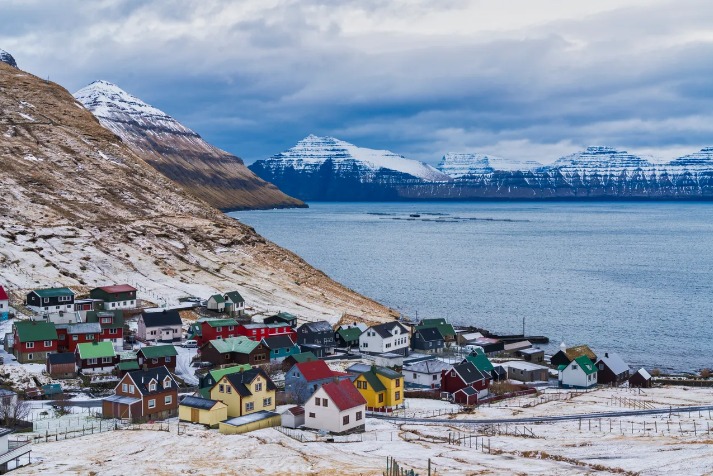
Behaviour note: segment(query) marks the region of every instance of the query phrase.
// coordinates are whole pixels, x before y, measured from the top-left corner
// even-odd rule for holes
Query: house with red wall
[[[237,329],[239,325],[234,319],[230,318],[231,319],[206,319],[199,322],[200,327],[200,331],[195,333],[194,338],[197,342],[199,347],[211,340],[218,339],[224,339],[239,336]]]
[[[72,324],[56,324],[58,340],[57,352],[74,352],[78,344],[99,341],[101,333],[101,326],[97,323],[76,323]]]
[[[86,322],[90,323],[98,323],[101,328],[100,341],[111,341],[115,348],[122,348],[123,344],[124,322],[123,311],[119,310],[112,311],[108,311],[88,312],[86,316]]]
[[[258,323],[252,323],[250,324],[242,324],[237,327],[237,334],[247,337],[251,340],[256,341],[260,341],[267,337],[279,335],[288,335],[294,343],[296,340],[296,332],[289,324],[283,323],[274,323],[270,324]]]
[[[481,371],[471,362],[466,360],[459,364],[455,365],[450,369],[443,370],[441,376],[441,391],[450,393],[454,398],[457,391],[459,396],[466,395],[458,391],[466,387],[471,387],[478,392],[478,398],[484,398],[488,393],[491,377]],[[467,399],[468,401],[462,403],[472,404],[472,397]]]
[[[29,363],[31,362],[42,363],[46,362],[48,354],[57,352],[57,334],[54,322],[26,320],[24,321],[16,321],[13,325],[13,353],[19,363]]]

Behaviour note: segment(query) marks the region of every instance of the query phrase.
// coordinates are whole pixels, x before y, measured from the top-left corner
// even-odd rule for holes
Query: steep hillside
[[[238,287],[249,303],[262,310],[285,310],[310,318],[337,318],[344,312],[375,318],[389,317],[390,310],[334,282],[295,255],[263,239],[252,230],[189,195],[141,159],[61,87],[0,62],[0,208],[0,278],[14,292],[36,286],[68,285],[80,290],[107,283],[126,282],[140,285],[145,295],[166,297],[169,302],[186,293],[204,296],[217,290],[225,291]]]
[[[75,97],[98,118],[101,124],[116,134],[143,159],[163,174],[179,184],[188,192],[215,207],[224,210],[279,208],[305,206],[303,202],[286,195],[273,185],[259,178],[246,167],[242,160],[205,142],[199,135],[162,111],[145,103],[113,84],[103,81],[96,81],[75,93]]]

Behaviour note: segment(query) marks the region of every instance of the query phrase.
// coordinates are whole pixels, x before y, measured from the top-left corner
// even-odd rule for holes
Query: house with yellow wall
[[[259,367],[222,376],[210,390],[210,399],[220,401],[227,405],[227,411],[228,417],[237,417],[264,410],[270,411],[276,409],[276,386],[264,371]]]
[[[227,405],[219,401],[193,396],[186,396],[181,402],[179,406],[179,420],[194,423],[206,425],[210,428],[217,428],[220,422],[228,418],[227,409]]]
[[[404,380],[403,375],[398,372],[384,367],[372,366],[370,370],[362,373],[354,380],[354,385],[366,401],[367,410],[372,411],[388,411],[403,405],[404,399]]]

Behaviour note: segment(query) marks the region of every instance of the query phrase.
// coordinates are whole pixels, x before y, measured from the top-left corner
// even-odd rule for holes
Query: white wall
[[[366,405],[362,405],[340,412],[334,403],[329,397],[325,391],[320,387],[307,401],[304,406],[305,410],[305,427],[339,433],[347,431],[365,424],[366,412]],[[326,408],[322,405],[316,406],[315,401],[316,397],[322,399],[327,398],[329,402]],[[343,425],[343,417],[349,414],[349,424]],[[356,413],[361,411],[362,415],[362,420],[356,420]],[[314,417],[310,416],[314,413]]]
[[[597,384],[597,372],[587,375],[577,362],[573,361],[564,369],[560,373],[560,380],[563,385],[586,388]]]
[[[369,329],[362,333],[359,339],[360,345],[360,350],[364,352],[369,352],[380,353],[393,352],[410,346],[410,340],[408,332],[402,332],[400,328],[396,327],[394,331],[399,333],[388,337],[382,338],[376,331]]]

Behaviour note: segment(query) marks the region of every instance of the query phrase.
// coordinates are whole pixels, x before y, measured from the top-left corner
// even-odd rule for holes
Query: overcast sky
[[[570,0],[246,0],[234,1],[2,0],[0,46],[14,56],[20,68],[62,84],[73,92],[96,79],[108,80],[178,119],[210,142],[251,162],[280,152],[308,134],[331,135],[364,147],[383,148],[434,164],[447,152],[476,152],[547,162],[590,145],[609,145],[666,160],[713,144],[713,12],[711,1],[625,0],[574,1]]]

